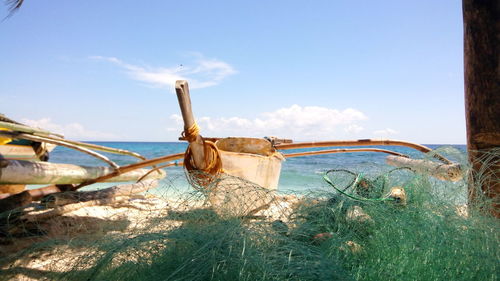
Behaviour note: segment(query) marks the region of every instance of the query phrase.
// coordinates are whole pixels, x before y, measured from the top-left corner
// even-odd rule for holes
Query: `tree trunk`
[[[481,194],[493,200],[490,206],[484,206],[494,215],[500,218],[500,205],[498,201],[500,192],[500,161],[498,151],[500,144],[500,62],[500,0],[463,0],[464,35],[465,98],[466,121],[467,131],[467,144],[470,162],[473,169],[472,178],[469,188],[469,198],[471,205],[481,202]],[[497,147],[497,153],[492,152]]]

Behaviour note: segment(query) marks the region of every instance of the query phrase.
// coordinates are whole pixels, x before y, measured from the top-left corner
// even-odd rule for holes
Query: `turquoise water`
[[[301,191],[326,187],[322,177],[327,170],[334,169],[344,169],[370,176],[376,176],[393,168],[385,163],[386,154],[371,152],[363,152],[361,153],[345,153],[289,158],[283,162],[278,190],[285,192],[289,190]],[[187,144],[179,142],[92,142],[92,143],[136,152],[148,158],[153,158],[185,151]],[[94,158],[82,153],[62,147],[57,147],[50,155],[50,162],[67,163],[90,166],[102,166],[106,164]],[[159,190],[170,188],[181,190],[189,190],[182,167],[170,167],[165,169],[168,175],[160,185]],[[465,162],[466,145],[426,145],[455,161]],[[409,155],[414,158],[426,158],[425,154],[409,148],[394,146],[372,146],[378,148],[383,148]],[[120,165],[130,164],[137,161],[134,157],[102,153]],[[283,151],[283,153],[329,149],[327,148],[317,148],[313,149],[300,149]],[[110,184],[101,184],[105,186]]]

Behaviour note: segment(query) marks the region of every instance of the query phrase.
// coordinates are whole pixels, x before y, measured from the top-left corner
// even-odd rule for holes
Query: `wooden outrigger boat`
[[[188,85],[187,81],[181,80],[176,82],[176,91],[184,123],[184,130],[180,139],[190,142],[186,152],[151,159],[147,159],[133,152],[91,144],[67,140],[61,136],[13,122],[5,118],[0,121],[0,136],[4,141],[3,148],[13,141],[23,141],[43,144],[43,146],[56,145],[68,147],[90,155],[105,162],[109,167],[86,167],[75,165],[43,162],[41,157],[28,160],[9,157],[8,153],[2,153],[0,160],[0,193],[3,186],[23,186],[27,184],[48,184],[48,186],[32,190],[25,190],[0,194],[0,212],[49,196],[53,202],[58,195],[70,191],[73,201],[106,198],[127,192],[141,192],[155,185],[165,174],[161,169],[173,165],[172,161],[183,159],[189,182],[196,187],[205,189],[209,201],[215,208],[230,204],[232,209],[246,205],[242,213],[248,213],[266,205],[273,191],[277,189],[282,163],[286,158],[334,153],[377,152],[389,154],[386,163],[398,167],[408,167],[418,172],[425,173],[443,180],[458,181],[462,176],[462,170],[459,165],[434,152],[431,156],[438,161],[412,159],[400,153],[384,149],[362,146],[406,146],[425,153],[433,152],[430,148],[410,142],[391,140],[369,140],[312,142],[294,143],[290,140],[271,138],[203,138],[192,111]],[[255,192],[254,198],[245,201],[253,201],[250,205],[242,202],[241,195],[250,191],[244,189],[230,190],[218,181],[224,174],[244,181],[260,188],[261,192]],[[84,192],[77,192],[82,186],[105,181],[133,181],[138,180],[136,189],[133,185],[127,185],[121,191],[120,186],[90,195]],[[103,155],[94,151],[101,151],[132,156],[141,160],[136,163],[124,166],[119,166]],[[327,146],[331,149],[284,154],[285,150],[303,148],[319,148]],[[13,201],[20,193],[24,193],[27,199],[18,204],[8,204],[9,200]],[[152,179],[155,184],[143,184],[146,179],[150,183]],[[334,150],[330,147],[342,147]],[[9,205],[7,209],[1,205]]]
[[[284,154],[281,152],[291,149],[329,147],[375,146],[403,146],[412,148],[425,153],[433,152],[430,148],[417,144],[403,141],[391,140],[376,140],[366,139],[351,141],[335,141],[294,143],[290,140],[271,138],[258,139],[254,138],[203,138],[200,134],[192,112],[188,85],[187,81],[176,81],[176,91],[184,122],[184,132],[180,140],[185,140],[189,142],[184,161],[187,170],[195,172],[187,175],[196,178],[190,181],[196,185],[207,186],[211,183],[206,177],[207,173],[216,178],[220,174],[225,174],[249,181],[267,190],[276,190],[279,181],[281,166],[281,162],[287,158],[314,155],[338,153],[369,152],[377,152],[389,154],[387,158],[387,163],[397,167],[406,167],[418,172],[427,174],[442,180],[456,181],[462,179],[462,170],[459,164],[454,163],[437,153],[433,153],[432,157],[440,162],[411,159],[407,156],[400,153],[384,149],[364,147],[360,148],[344,148]],[[223,184],[217,184],[211,187],[207,195],[208,199],[215,208],[231,209],[232,214],[246,214],[251,213],[269,204],[271,199],[266,192],[258,192],[254,189],[250,190],[240,187],[236,189],[229,189]],[[204,171],[201,175],[198,171]]]
[[[68,140],[59,135],[43,130],[23,125],[7,118],[2,115],[0,119],[0,213],[27,205],[33,201],[39,200],[45,196],[56,193],[73,192],[82,187],[94,182],[121,182],[138,181],[134,184],[119,185],[97,192],[81,192],[74,195],[74,201],[84,201],[107,198],[115,196],[141,192],[156,186],[161,178],[165,177],[165,172],[159,170],[150,174],[148,169],[132,169],[125,172],[116,172],[120,167],[105,156],[94,151],[101,151],[136,157],[142,161],[146,158],[134,152],[91,144]],[[67,147],[90,155],[105,162],[108,166],[98,167],[91,167],[68,164],[51,163],[47,162],[49,153],[57,145]],[[42,185],[48,185],[40,188],[26,190],[26,186],[31,184]],[[95,179],[111,174],[115,176],[95,181]]]
[[[0,154],[3,158],[7,159],[24,160],[32,160],[47,161],[49,153],[56,147],[55,145],[42,142],[37,142],[28,140],[20,139],[13,139],[6,137],[0,136]],[[13,126],[19,126],[23,125],[8,118],[1,114],[0,115],[0,122],[5,122],[6,125],[4,127],[0,127],[0,131],[4,131]]]

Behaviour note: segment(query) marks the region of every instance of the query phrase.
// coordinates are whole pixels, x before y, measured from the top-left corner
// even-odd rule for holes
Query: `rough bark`
[[[498,156],[490,157],[493,149],[500,147],[500,22],[500,0],[463,0],[464,35],[465,102],[467,134],[467,143],[469,158],[472,165],[472,178],[469,190],[469,197],[471,205],[483,200],[478,200],[484,195],[492,200],[490,211],[497,217],[500,217],[500,206],[499,202],[500,186],[499,180],[500,174],[500,160]],[[489,158],[488,163],[483,162],[484,158]]]

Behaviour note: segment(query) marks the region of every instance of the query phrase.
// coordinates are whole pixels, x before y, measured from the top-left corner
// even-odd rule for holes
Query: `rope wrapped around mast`
[[[182,135],[190,144],[187,149],[184,156],[184,167],[188,172],[190,180],[197,185],[205,186],[211,183],[213,179],[223,172],[221,156],[217,147],[214,143],[210,141],[206,141],[200,136],[203,141],[204,151],[204,155],[206,166],[203,170],[197,167],[196,166],[192,154],[191,146],[191,142],[195,142],[199,134],[200,129],[197,123],[193,123],[193,125],[187,129],[183,131]],[[201,173],[194,173],[194,171],[201,171]]]

